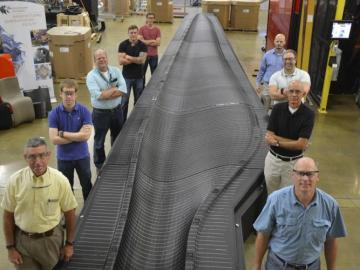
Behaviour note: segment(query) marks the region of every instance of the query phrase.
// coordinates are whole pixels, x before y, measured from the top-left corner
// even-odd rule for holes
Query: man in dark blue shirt
[[[60,93],[63,102],[51,111],[49,117],[49,135],[50,139],[57,147],[58,170],[62,172],[68,179],[73,189],[74,181],[74,169],[77,173],[82,187],[83,198],[86,199],[92,187],[91,179],[90,158],[87,141],[91,134],[92,125],[91,114],[87,108],[76,101],[78,86],[74,80],[64,80],[60,86]]]

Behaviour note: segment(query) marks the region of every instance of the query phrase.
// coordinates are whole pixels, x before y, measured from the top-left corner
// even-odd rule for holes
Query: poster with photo
[[[3,41],[3,45],[4,53],[10,53],[14,63],[21,90],[29,90],[41,87],[48,87],[52,102],[56,101],[54,93],[52,74],[49,51],[47,36],[46,22],[44,6],[36,3],[19,1],[0,1],[0,35]]]

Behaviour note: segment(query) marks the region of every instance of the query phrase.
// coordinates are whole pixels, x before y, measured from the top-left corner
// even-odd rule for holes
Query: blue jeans
[[[268,250],[268,254],[265,267],[265,270],[293,270],[297,268],[295,268],[290,266],[280,260],[275,254],[275,253],[270,250]],[[304,270],[320,270],[320,260],[319,257],[316,261],[307,266],[304,266]]]
[[[147,56],[147,58],[144,64],[144,76],[145,76],[147,69],[148,65],[150,66],[150,70],[152,75],[157,67],[158,63],[158,57],[157,55],[155,56]]]
[[[127,89],[127,95],[122,97],[122,104],[123,116],[124,122],[125,122],[127,118],[128,108],[129,99],[131,91],[132,88],[134,92],[134,106],[141,95],[144,88],[143,81],[143,79],[127,79],[125,78]]]
[[[82,188],[82,192],[84,200],[87,198],[90,192],[92,187],[91,178],[90,161],[90,157],[85,157],[87,158],[76,160],[58,160],[57,162],[58,170],[64,174],[68,179],[70,183],[72,189],[73,189],[74,181],[74,169],[77,172],[80,182]]]
[[[92,114],[93,125],[95,130],[94,141],[94,163],[97,169],[101,169],[102,166],[106,158],[105,153],[105,149],[104,144],[107,132],[110,128],[111,142],[112,146],[120,131],[123,124],[123,115],[122,110],[120,105],[116,109],[110,110],[99,110],[94,108]]]
[[[155,56],[147,56],[146,60],[143,67],[144,73],[143,71],[144,76],[143,80],[144,86],[145,88],[146,77],[146,73],[148,66],[150,66],[150,70],[152,75],[157,67],[158,63],[158,57],[157,55]]]

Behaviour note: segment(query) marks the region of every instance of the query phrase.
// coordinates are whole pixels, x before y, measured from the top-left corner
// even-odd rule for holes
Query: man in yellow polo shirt
[[[47,148],[46,142],[41,138],[30,138],[27,143],[24,152],[24,157],[29,166],[14,173],[11,177],[6,189],[1,206],[4,210],[4,231],[9,260],[15,265],[16,269],[22,270],[27,269],[51,270],[61,258],[67,261],[73,256],[73,245],[75,226],[75,210],[77,203],[70,186],[69,182],[62,173],[48,166],[48,162],[50,157],[50,152]],[[63,246],[63,230],[59,224],[63,213],[64,214],[66,226],[66,241]]]

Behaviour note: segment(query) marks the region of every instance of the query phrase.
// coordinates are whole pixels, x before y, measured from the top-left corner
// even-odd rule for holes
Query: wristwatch
[[[64,138],[64,131],[59,131],[58,134],[61,138]]]
[[[65,243],[65,245],[72,246],[73,246],[73,244],[74,242],[66,240]]]
[[[6,249],[10,250],[11,249],[15,248],[16,247],[15,244],[10,244],[12,245],[6,245]]]

